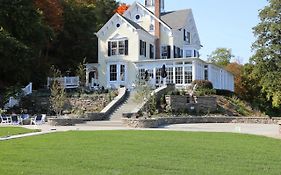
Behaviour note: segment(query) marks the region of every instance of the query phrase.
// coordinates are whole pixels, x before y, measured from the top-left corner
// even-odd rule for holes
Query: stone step
[[[122,121],[90,121],[88,122],[87,122],[83,124],[78,124],[75,126],[85,126],[100,127],[124,127]]]
[[[114,112],[113,113],[110,117],[111,122],[112,120],[121,121],[123,113],[129,113],[133,111],[138,105],[139,104],[135,102],[135,92],[130,92],[129,96],[128,97],[124,103]]]

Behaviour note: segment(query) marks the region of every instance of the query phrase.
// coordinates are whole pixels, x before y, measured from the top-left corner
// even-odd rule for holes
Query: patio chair
[[[35,118],[31,119],[31,126],[32,124],[37,125],[41,125],[45,123],[46,115],[47,114],[42,114],[40,115],[36,115]]]
[[[12,115],[11,118],[11,124],[15,125],[19,125],[22,124],[22,119],[17,115]]]
[[[4,115],[0,115],[1,123],[3,124],[7,124],[11,123],[11,118],[8,116]]]

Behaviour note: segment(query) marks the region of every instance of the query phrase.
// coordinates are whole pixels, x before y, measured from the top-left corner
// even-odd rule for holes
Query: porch
[[[50,87],[52,83],[52,82],[57,81],[62,85],[63,85],[65,89],[74,89],[79,87],[80,85],[80,81],[78,76],[72,77],[65,77],[67,76],[63,77],[51,78],[49,76],[47,79],[47,87],[50,88]]]

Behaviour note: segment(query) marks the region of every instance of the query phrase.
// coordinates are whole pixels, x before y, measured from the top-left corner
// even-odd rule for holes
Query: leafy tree
[[[235,56],[231,54],[233,53],[232,52],[231,49],[223,48],[218,48],[209,55],[208,56],[208,60],[209,62],[217,64],[217,65],[225,67],[226,66],[230,63],[230,60]]]
[[[0,87],[4,88],[4,86],[15,85],[19,83],[25,83],[29,81],[30,76],[31,72],[28,70],[32,68],[31,67],[30,65],[32,61],[32,50],[27,46],[13,37],[6,31],[2,28],[0,28],[0,75],[2,83],[0,81]]]
[[[235,90],[234,90],[238,97],[242,98],[245,94],[246,90],[243,84],[242,83],[242,77],[243,69],[243,65],[239,64],[235,62],[236,63],[231,63],[226,66],[225,69],[232,73],[234,76],[234,84]]]
[[[44,21],[56,32],[61,31],[63,28],[63,7],[60,0],[34,0],[34,3],[36,7],[40,9],[44,18]]]
[[[122,3],[116,10],[117,13],[121,15],[127,10],[130,6],[124,3]]]
[[[12,86],[16,84],[22,85],[37,78],[40,74],[33,73],[37,71],[43,71],[39,69],[41,61],[40,58],[42,54],[46,44],[52,37],[52,30],[42,21],[42,17],[40,13],[34,6],[33,1],[19,0],[0,0],[0,54],[1,68],[0,72],[1,76],[1,81],[4,86]]]
[[[265,8],[261,10],[259,14],[260,22],[254,29],[254,33],[257,39],[253,44],[253,48],[255,51],[255,53],[251,60],[254,64],[253,72],[255,76],[257,76],[259,81],[258,82],[266,96],[269,101],[273,100],[272,101],[272,106],[280,108],[281,104],[281,24],[281,0],[269,0],[269,4]]]
[[[84,58],[83,62],[80,63],[77,67],[76,72],[76,76],[79,76],[80,80],[80,85],[83,86],[85,85],[86,81],[86,73],[84,63],[85,65],[85,60]]]
[[[65,105],[66,101],[66,94],[65,89],[63,84],[56,79],[62,77],[61,74],[60,70],[54,68],[56,67],[52,66],[51,69],[53,81],[50,88],[51,92],[50,100],[51,108],[55,111],[57,115],[61,115]]]
[[[261,111],[270,116],[280,116],[281,112],[281,109],[272,106],[272,99],[267,99],[266,94],[266,93],[262,91],[262,88],[260,84],[259,85],[260,78],[254,73],[255,65],[251,64],[245,64],[243,67],[241,78],[242,78],[241,84],[245,89],[244,93],[241,93],[241,98],[251,103],[252,107]]]

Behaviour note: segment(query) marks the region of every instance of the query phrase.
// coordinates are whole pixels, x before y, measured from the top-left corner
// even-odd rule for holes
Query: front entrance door
[[[117,88],[121,86],[126,86],[127,74],[127,66],[125,64],[121,63],[112,63],[108,65],[107,70],[108,79],[107,82],[109,88]]]

